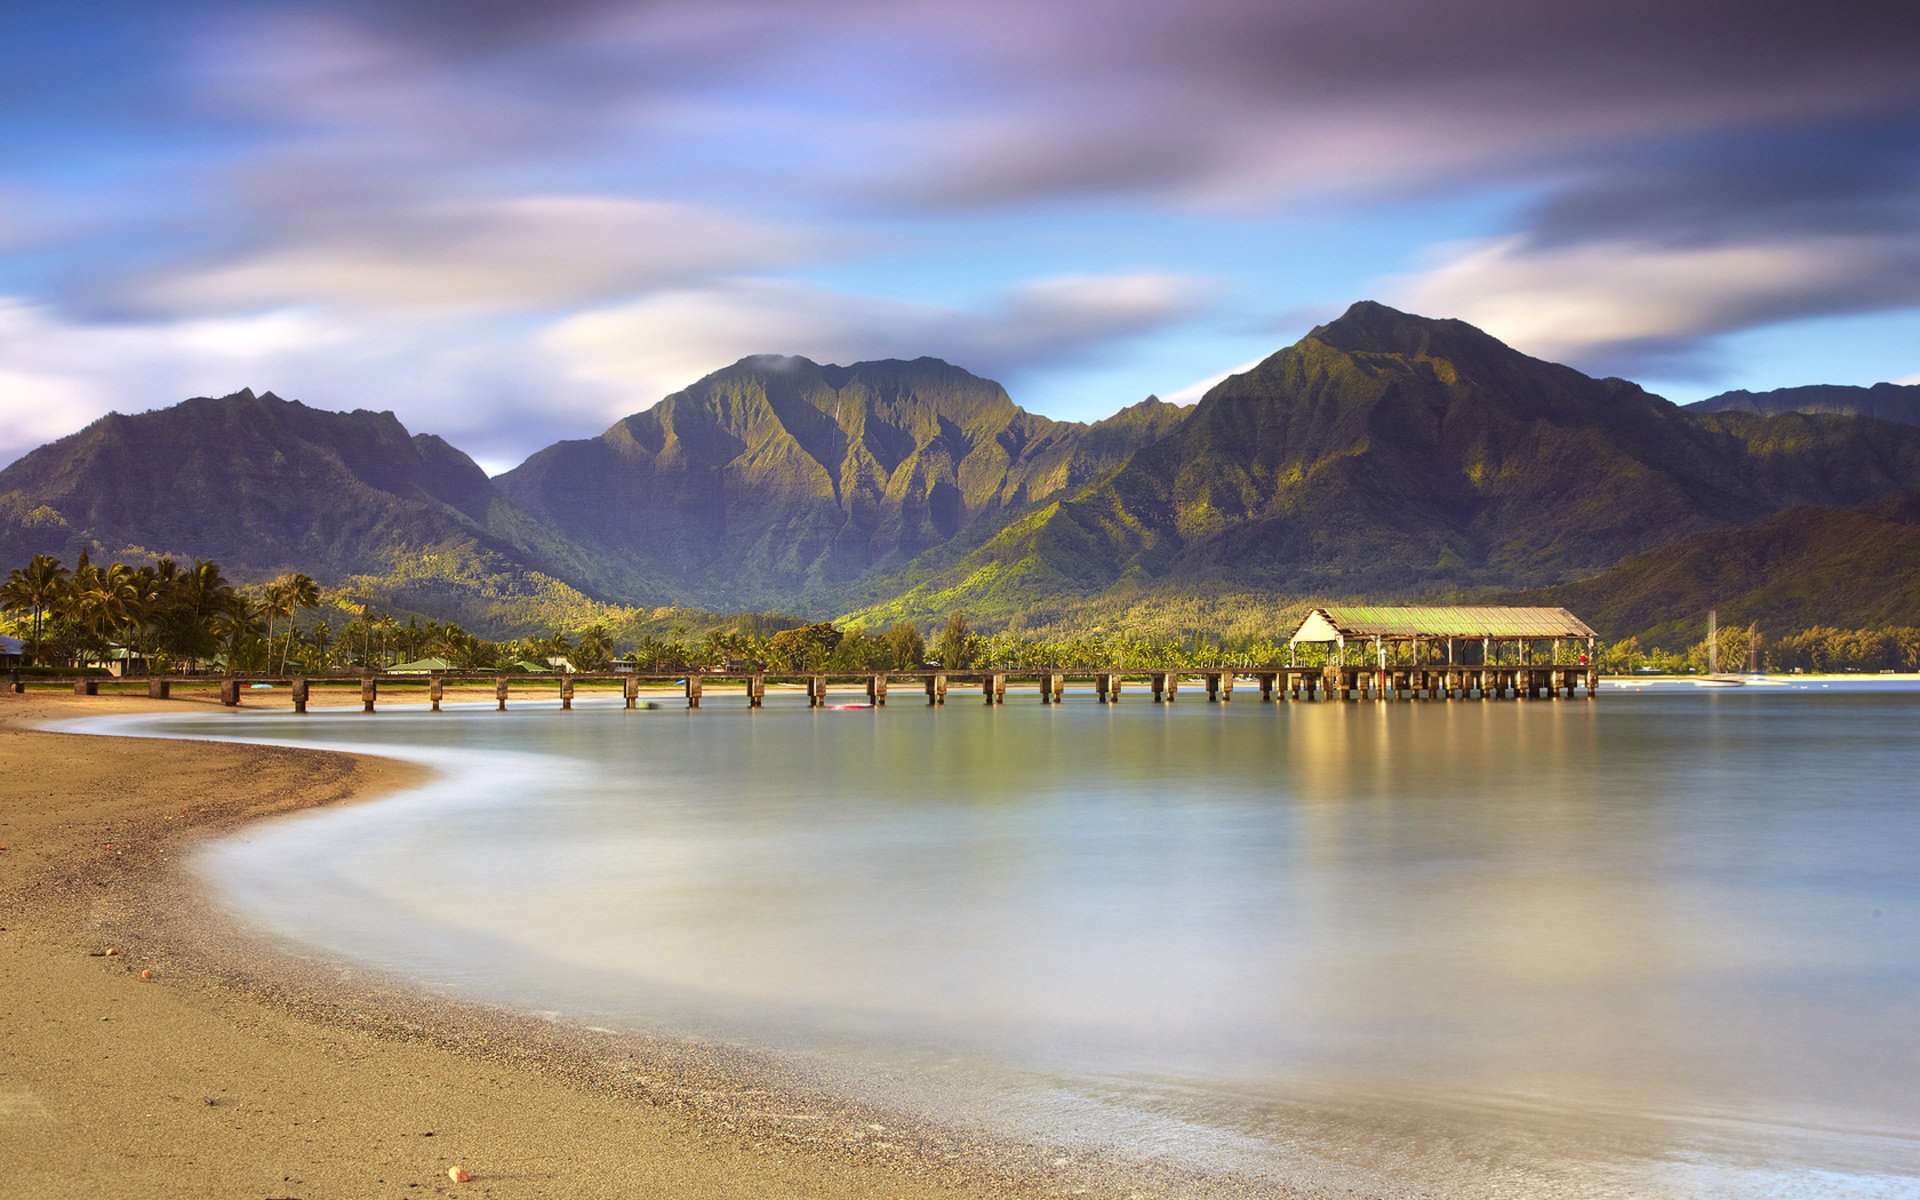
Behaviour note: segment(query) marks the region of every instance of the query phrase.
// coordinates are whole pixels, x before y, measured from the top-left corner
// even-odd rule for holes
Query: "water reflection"
[[[1343,1186],[1471,1185],[1476,1171],[1497,1162],[1533,1195],[1770,1194],[1845,1173],[1851,1186],[1905,1187],[1919,1167],[1920,971],[1913,695],[1718,694],[1539,703],[1363,704],[1099,704],[895,706],[883,712],[605,710],[208,721],[223,733],[421,747],[459,768],[504,742],[540,757],[484,762],[485,787],[460,777],[402,800],[263,826],[210,854],[206,868],[237,906],[290,936],[490,998],[782,1048],[839,1062],[855,1084],[965,1120],[1187,1155],[1212,1165]]]

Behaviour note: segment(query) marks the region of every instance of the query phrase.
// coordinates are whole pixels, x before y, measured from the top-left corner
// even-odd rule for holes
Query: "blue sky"
[[[1023,406],[1060,418],[1094,419],[1150,393],[1192,399],[1208,379],[1266,356],[1361,297],[1474,322],[1529,353],[1632,379],[1681,402],[1727,389],[1920,377],[1920,9],[1879,4],[1351,0],[1347,3],[945,0],[635,3],[601,0],[69,5],[11,6],[0,96],[0,463],[113,409],[135,411],[249,386],[324,407],[394,409],[411,428],[442,433],[497,471],[556,438],[585,436],[747,353],[798,353],[824,361],[931,354],[1000,380]]]

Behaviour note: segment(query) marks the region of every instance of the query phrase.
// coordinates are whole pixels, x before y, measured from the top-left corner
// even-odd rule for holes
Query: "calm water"
[[[394,800],[262,824],[209,850],[202,867],[232,907],[270,929],[333,954],[415,976],[431,987],[603,1024],[733,1040],[795,1056],[855,1094],[989,1131],[1367,1192],[1537,1196],[1920,1196],[1920,690],[1747,688],[1605,695],[1599,702],[1315,705],[1097,703],[1083,693],[1052,709],[1023,694],[996,710],[958,694],[936,711],[901,696],[886,710],[812,711],[784,696],[757,715],[722,693],[699,712],[600,708],[317,715],[221,714],[168,723],[167,732],[385,749],[442,764],[445,780]]]

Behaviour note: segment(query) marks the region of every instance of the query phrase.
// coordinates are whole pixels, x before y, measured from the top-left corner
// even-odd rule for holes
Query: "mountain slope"
[[[1859,416],[1920,426],[1920,385],[1903,385],[1883,382],[1867,387],[1831,385],[1816,385],[1786,388],[1757,393],[1743,390],[1730,391],[1686,406],[1689,412],[1716,412],[1733,411],[1769,415],[1790,412]]]
[[[1636,634],[1651,645],[1681,648],[1699,640],[1706,610],[1716,607],[1724,625],[1755,623],[1779,633],[1823,626],[1862,628],[1916,624],[1920,619],[1920,491],[1854,509],[1791,508],[1745,526],[1690,536],[1627,560],[1593,578],[1518,596],[1513,603],[1561,605],[1573,609],[1610,640]]]
[[[426,578],[547,573],[590,584],[609,575],[559,536],[513,508],[472,460],[437,436],[410,434],[392,413],[323,411],[248,390],[220,398],[199,398],[139,415],[110,414],[70,437],[45,445],[0,471],[0,559],[21,559],[34,552],[215,558],[240,578],[297,569],[333,583],[354,575]]]
[[[891,578],[902,591],[854,614],[865,621],[964,609],[992,619],[1038,603],[1169,584],[1267,588],[1283,595],[1410,596],[1447,588],[1544,583],[1600,568],[1680,534],[1741,523],[1791,505],[1852,505],[1920,485],[1920,431],[1847,417],[1689,413],[1622,380],[1595,380],[1569,368],[1528,358],[1463,322],[1420,318],[1365,301],[1249,371],[1216,385],[1177,429],[1143,449],[1113,475],[1023,518],[957,562],[926,561]]]
[[[605,556],[633,563],[642,573],[670,582],[680,601],[731,610],[770,604],[802,606],[868,574],[906,561],[1008,511],[1085,484],[1179,423],[1186,411],[1151,398],[1095,425],[1058,422],[1023,411],[996,384],[933,358],[823,366],[802,358],[762,356],[743,360],[617,423],[599,438],[549,446],[497,481],[508,497]]]

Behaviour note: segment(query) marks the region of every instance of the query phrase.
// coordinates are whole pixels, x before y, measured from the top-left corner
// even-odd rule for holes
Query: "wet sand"
[[[178,863],[195,839],[279,812],[378,797],[420,777],[411,765],[341,754],[213,743],[99,737],[41,731],[36,725],[83,715],[218,708],[210,692],[180,691],[167,703],[118,696],[0,695],[0,1123],[7,1195],[359,1197],[452,1193],[504,1197],[883,1197],[1238,1194],[1231,1182],[1143,1178],[1137,1170],[1063,1158],[1051,1147],[976,1143],[938,1129],[851,1107],[739,1048],[623,1037],[449,1001],[266,941],[230,923]],[[468,1184],[448,1180],[455,1163],[474,1175]],[[357,692],[340,691],[333,701],[357,705]]]

